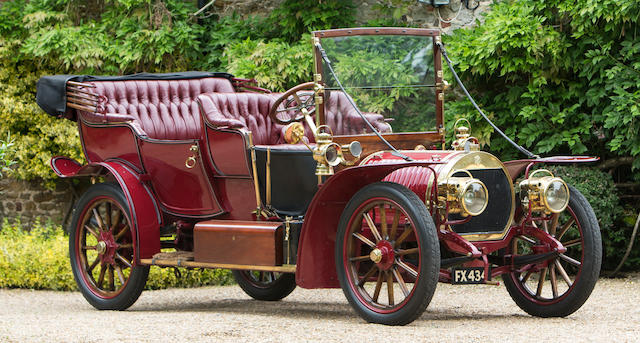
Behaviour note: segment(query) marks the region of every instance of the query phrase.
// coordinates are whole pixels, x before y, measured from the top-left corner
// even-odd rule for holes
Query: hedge
[[[37,223],[28,231],[23,229],[19,222],[11,224],[5,221],[0,232],[0,288],[19,288],[69,291],[77,289],[69,262],[68,237],[64,232],[61,227],[49,224],[45,225]],[[171,287],[196,287],[210,285],[226,285],[234,283],[233,278],[229,271],[216,269],[198,270],[189,270],[181,269],[181,278],[177,277],[172,268],[151,267],[145,289],[159,289]]]

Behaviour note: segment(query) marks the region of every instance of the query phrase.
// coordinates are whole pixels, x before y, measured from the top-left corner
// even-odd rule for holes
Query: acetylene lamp
[[[520,182],[519,186],[520,190],[520,196],[521,204],[526,212],[530,207],[532,212],[560,213],[567,207],[569,200],[569,190],[567,184],[561,179],[553,175],[553,173],[546,169],[538,169],[530,174],[528,178]]]

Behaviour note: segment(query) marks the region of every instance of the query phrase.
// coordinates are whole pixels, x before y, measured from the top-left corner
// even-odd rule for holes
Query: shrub
[[[540,154],[596,154],[605,159],[618,156],[640,156],[640,77],[640,36],[636,34],[640,20],[640,2],[633,0],[581,0],[577,1],[563,0],[546,1],[524,0],[495,1],[482,24],[474,28],[456,30],[453,35],[443,37],[463,79],[498,126],[525,146]],[[463,114],[480,123],[480,118],[465,99],[449,105],[447,112],[449,117]],[[516,151],[502,139],[496,139],[491,148],[504,158],[516,156]],[[496,137],[487,124],[477,125],[488,143],[490,137]],[[635,171],[640,167],[640,158],[635,158],[633,165]],[[635,173],[635,178],[640,179],[640,173]]]
[[[310,35],[304,35],[299,42],[290,44],[286,42],[275,40],[269,41],[248,39],[228,46],[225,50],[225,54],[228,59],[227,67],[229,72],[239,77],[246,77],[255,78],[261,86],[278,91],[283,91],[300,83],[311,81],[313,72],[313,59]]]
[[[587,167],[578,165],[568,166],[552,165],[554,166],[544,166],[557,176],[561,177],[569,184],[577,188],[586,198],[593,208],[601,229],[604,252],[603,269],[614,269],[622,258],[629,243],[629,239],[638,213],[633,210],[627,211],[622,207],[611,175],[593,167]],[[640,269],[640,250],[634,249],[624,266],[629,269]]]
[[[22,229],[20,223],[10,224],[5,221],[0,232],[0,288],[21,288],[59,290],[68,291],[77,289],[69,263],[68,238],[60,227],[49,224],[43,225],[37,222],[29,232]],[[232,283],[232,277],[230,272],[226,270],[181,270],[182,278],[178,278],[174,273],[173,269],[152,267],[145,289],[158,289],[170,287],[195,287],[207,285],[224,285]]]
[[[11,160],[8,156],[9,151],[15,143],[8,133],[6,140],[0,140],[0,179],[5,175],[3,173],[9,172],[11,171],[10,167],[15,164],[15,161]]]

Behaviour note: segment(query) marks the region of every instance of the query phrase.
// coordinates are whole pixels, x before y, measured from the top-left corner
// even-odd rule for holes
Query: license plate
[[[484,267],[470,267],[468,268],[453,268],[451,272],[452,276],[452,284],[484,284]]]

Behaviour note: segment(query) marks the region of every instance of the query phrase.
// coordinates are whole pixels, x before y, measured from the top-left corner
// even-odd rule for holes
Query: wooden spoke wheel
[[[117,185],[105,183],[92,186],[79,200],[75,209],[70,230],[70,250],[71,264],[75,279],[84,297],[95,307],[99,309],[122,310],[128,308],[136,301],[143,289],[148,275],[149,266],[135,266],[135,244],[129,210],[123,193]]]
[[[232,272],[236,281],[246,294],[257,300],[272,301],[277,301],[282,299],[291,293],[296,288],[295,278],[295,274],[263,271],[256,271],[234,270]]]
[[[600,230],[593,210],[582,194],[570,186],[570,200],[567,208],[563,213],[551,215],[549,220],[533,222],[536,226],[544,230],[563,244],[568,250],[558,257],[542,263],[527,265],[512,273],[503,276],[504,283],[509,293],[519,307],[531,315],[543,317],[564,317],[574,312],[582,306],[592,292],[599,275],[602,255]],[[540,244],[535,238],[525,236],[516,238],[507,250],[507,254],[522,256],[535,253]]]
[[[390,325],[404,325],[414,320],[422,314],[430,302],[437,284],[440,259],[439,246],[435,226],[424,204],[413,192],[398,184],[385,182],[380,182],[368,186],[356,193],[345,208],[341,218],[336,241],[336,267],[341,286],[347,298],[356,311],[367,321]]]

